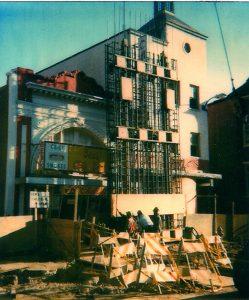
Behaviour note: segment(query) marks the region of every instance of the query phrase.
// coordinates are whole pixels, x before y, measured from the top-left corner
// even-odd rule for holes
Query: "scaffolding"
[[[170,78],[168,64],[166,60],[158,56],[157,59],[149,53],[142,53],[137,45],[127,46],[125,42],[113,41],[105,46],[105,58],[106,90],[109,94],[108,109],[107,117],[109,158],[110,165],[109,178],[109,184],[110,192],[116,194],[158,194],[181,193],[180,171],[181,167],[179,149],[179,142],[174,139],[175,134],[178,134],[179,126],[178,121],[179,115],[178,111],[179,101],[179,82]],[[168,109],[165,105],[167,88],[175,92],[175,109]],[[132,94],[130,99],[125,100],[122,94],[122,80],[128,81],[131,85]],[[157,76],[156,66],[164,66],[164,76]],[[145,71],[140,71],[137,66],[142,63]],[[159,140],[161,135],[165,137],[163,141]],[[120,58],[121,64],[117,63]]]

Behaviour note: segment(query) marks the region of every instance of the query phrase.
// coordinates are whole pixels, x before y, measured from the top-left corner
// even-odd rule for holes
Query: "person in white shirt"
[[[154,227],[153,228],[153,223],[149,216],[143,214],[141,210],[140,209],[137,213],[137,221],[138,227],[140,232],[144,231],[147,232],[152,232]]]

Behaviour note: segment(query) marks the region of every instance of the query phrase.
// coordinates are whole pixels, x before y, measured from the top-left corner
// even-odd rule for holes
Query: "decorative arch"
[[[106,147],[106,145],[104,137],[100,130],[98,130],[95,128],[86,123],[84,118],[71,118],[59,124],[60,123],[55,123],[44,130],[42,134],[40,136],[40,140],[38,145],[35,145],[35,147],[32,152],[31,165],[31,170],[35,170],[35,164],[37,163],[40,152],[41,142],[47,141],[49,136],[54,135],[66,129],[71,128],[81,128],[86,130],[97,139],[97,141],[105,147]]]

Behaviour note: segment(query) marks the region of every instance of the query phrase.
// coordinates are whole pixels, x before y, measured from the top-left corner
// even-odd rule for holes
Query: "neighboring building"
[[[135,212],[141,208],[144,213],[151,214],[154,207],[158,206],[162,214],[178,219],[187,213],[196,213],[205,203],[204,198],[196,198],[200,185],[221,176],[208,173],[209,154],[208,149],[207,114],[202,108],[202,104],[206,98],[206,36],[176,18],[172,12],[161,10],[156,5],[154,19],[143,26],[139,31],[128,29],[114,36],[41,71],[33,78],[25,80],[36,83],[26,83],[27,90],[32,92],[32,102],[23,100],[17,95],[18,85],[18,70],[9,75],[8,83],[9,95],[5,100],[9,108],[9,124],[6,144],[9,157],[6,168],[5,213],[13,214],[13,194],[18,199],[23,192],[20,184],[30,184],[30,171],[15,174],[16,165],[24,170],[25,166],[15,162],[15,149],[21,149],[30,134],[20,136],[20,130],[26,130],[30,125],[32,142],[37,148],[41,147],[41,142],[52,141],[77,144],[76,140],[65,139],[60,133],[67,129],[58,127],[65,122],[65,116],[71,115],[68,127],[77,127],[84,131],[86,127],[91,135],[100,136],[98,146],[108,149],[108,187],[104,191],[107,214],[118,216],[118,210],[122,212],[129,210]],[[88,88],[87,92],[96,93],[96,89],[102,92],[106,100],[77,93],[77,89],[68,77],[79,77],[75,72],[62,79],[55,76],[65,70],[81,70],[96,81],[95,89]],[[44,187],[52,182],[60,186],[61,180],[54,180],[56,174],[51,171],[45,175],[51,179],[43,181]],[[21,121],[25,129],[18,127],[14,117],[23,121],[22,115],[31,117],[29,122]],[[37,161],[36,149],[32,146],[26,157]],[[77,171],[78,178],[88,175],[84,163]],[[50,133],[50,123],[56,122],[56,129]],[[60,176],[66,175],[73,170],[60,171]],[[40,125],[46,133],[36,137],[40,130]],[[83,118],[84,122],[76,123],[75,118]],[[45,170],[41,168],[38,178],[43,176]],[[15,192],[13,187],[15,183],[19,186]],[[50,111],[51,102],[56,110]],[[74,92],[63,91],[63,89],[73,89]],[[53,121],[53,114],[60,116]],[[104,186],[103,179],[98,185]],[[87,185],[82,180],[80,185]],[[70,186],[73,182],[64,184]],[[52,197],[56,193],[51,191]],[[20,204],[22,200],[15,200]],[[18,109],[14,106],[18,103]],[[97,146],[94,142],[91,146]]]
[[[221,213],[248,213],[249,211],[249,79],[245,84],[238,88],[226,97],[207,104],[209,132],[210,160],[210,166],[212,171],[222,174],[223,179],[218,186],[218,208]]]
[[[106,201],[105,197],[107,184],[106,175],[107,152],[106,145],[106,102],[103,97],[90,95],[83,92],[105,95],[103,89],[95,83],[93,79],[87,77],[82,73],[63,73],[53,78],[45,78],[35,75],[32,70],[18,68],[7,73],[7,86],[2,88],[0,95],[1,111],[5,111],[1,116],[2,124],[0,129],[1,139],[1,169],[1,194],[3,195],[1,203],[1,214],[9,215],[18,214],[25,214],[29,212],[29,192],[34,190],[41,191],[49,190],[51,197],[51,207],[53,215],[58,215],[59,210],[62,217],[72,217],[75,191],[73,187],[80,186],[79,195],[79,202],[83,194],[87,195],[88,210],[98,212],[106,209]],[[85,209],[80,207],[81,217],[85,216]],[[91,153],[87,157],[87,162],[85,157],[86,153]]]

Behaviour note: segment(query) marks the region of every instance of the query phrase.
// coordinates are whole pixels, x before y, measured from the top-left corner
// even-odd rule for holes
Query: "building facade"
[[[248,213],[249,195],[249,80],[247,82],[227,96],[222,99],[213,102],[207,105],[209,133],[210,157],[210,166],[214,172],[222,174],[223,179],[218,186],[218,208],[221,213]]]
[[[198,212],[198,205],[203,206],[203,198],[198,198],[198,185],[220,176],[208,172],[209,157],[208,148],[207,113],[202,108],[202,104],[205,100],[206,78],[206,36],[176,18],[172,12],[155,9],[154,19],[143,26],[139,31],[128,29],[119,33],[114,36],[41,71],[36,74],[41,79],[25,83],[28,90],[32,91],[32,98],[35,104],[25,103],[18,97],[18,76],[16,72],[10,73],[8,81],[8,113],[7,153],[15,152],[19,138],[17,122],[15,118],[23,120],[23,115],[31,118],[31,125],[23,123],[24,128],[31,127],[32,142],[40,147],[40,143],[46,141],[77,145],[76,140],[64,139],[69,133],[63,131],[73,128],[82,128],[97,138],[97,146],[108,149],[107,159],[108,163],[106,177],[97,184],[103,186],[107,185],[105,192],[108,214],[118,217],[118,211],[125,212],[130,209],[134,214],[139,209],[150,215],[155,206],[159,207],[162,214],[171,215],[176,219],[181,218],[186,214]],[[96,81],[99,91],[104,91],[104,98],[95,97],[76,92],[72,82],[66,79],[59,80],[57,75],[65,71],[79,70],[79,75],[83,72]],[[12,158],[6,167],[5,206],[10,208],[4,211],[11,213],[14,194],[22,194],[21,185],[19,193],[13,190],[14,181],[20,185],[19,173],[15,173],[17,162]],[[51,83],[41,84],[42,78],[57,78],[55,85],[51,87]],[[89,175],[82,164],[82,169],[75,170],[79,178]],[[44,112],[45,108],[53,100],[55,109]],[[35,156],[38,160],[33,147],[28,158]],[[24,133],[20,146],[24,143],[28,135]],[[57,118],[54,125],[53,114],[61,116]],[[67,121],[66,129],[59,127]],[[42,101],[40,97],[42,93],[47,96]],[[40,134],[40,125],[46,133]],[[25,108],[32,105],[40,109]],[[90,105],[88,98],[95,98]],[[54,178],[55,174],[48,173],[49,177]],[[69,88],[75,92],[62,91]],[[91,87],[86,91],[96,92]],[[73,118],[68,120],[68,112]],[[68,101],[75,98],[76,103]],[[73,94],[67,99],[67,93]],[[45,116],[46,121],[37,112]],[[77,101],[83,97],[85,101]],[[10,125],[14,119],[14,127]],[[79,185],[87,185],[82,181]],[[93,174],[99,176],[99,171]],[[18,103],[17,110],[14,103]],[[22,171],[25,167],[21,164]],[[24,184],[28,183],[26,178]],[[48,185],[47,180],[44,185]]]
[[[107,183],[106,176],[106,165],[107,157],[106,142],[107,138],[106,131],[106,116],[105,99],[102,97],[76,92],[76,80],[72,74],[62,74],[53,80],[34,75],[32,70],[18,68],[8,73],[7,78],[7,86],[2,88],[1,103],[3,125],[0,131],[1,135],[1,160],[2,169],[1,176],[1,191],[4,196],[1,205],[2,215],[23,214],[30,213],[29,200],[30,191],[50,191],[51,209],[56,216],[72,217],[75,191],[75,187],[79,187],[79,197],[85,196],[84,201],[93,205],[92,210],[103,209],[101,205],[107,201],[100,201],[105,196]],[[95,83],[91,85],[92,92],[97,93],[101,90]],[[90,153],[88,160],[80,158]]]

